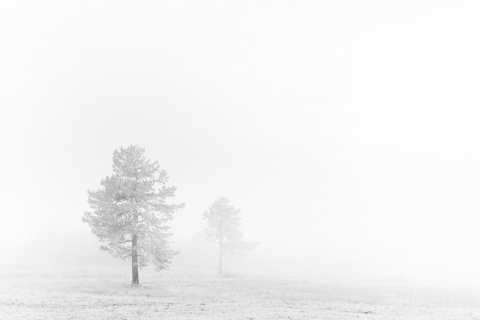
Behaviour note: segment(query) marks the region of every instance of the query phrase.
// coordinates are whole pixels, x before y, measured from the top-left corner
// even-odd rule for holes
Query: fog
[[[99,242],[80,217],[88,208],[86,190],[99,188],[100,180],[112,173],[112,153],[117,147],[137,144],[146,148],[146,154],[170,174],[169,183],[178,187],[174,201],[187,203],[172,222],[173,248],[180,250],[171,267],[216,269],[217,261],[215,245],[205,242],[203,213],[220,196],[228,197],[241,210],[244,239],[262,243],[249,254],[224,260],[228,271],[270,274],[297,274],[322,277],[351,278],[401,277],[428,280],[480,283],[480,114],[479,107],[480,4],[475,2],[435,1],[337,1],[307,2],[269,1],[261,2],[183,1],[21,2],[7,1],[0,3],[0,177],[0,263],[114,264],[119,262],[99,250]]]

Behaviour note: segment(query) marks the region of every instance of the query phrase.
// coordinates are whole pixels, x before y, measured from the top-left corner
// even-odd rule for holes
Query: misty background
[[[472,1],[249,1],[235,2],[213,1],[85,1],[78,3],[61,1],[33,2],[1,1],[0,6],[0,241],[1,263],[112,264],[119,262],[99,250],[99,242],[80,218],[87,208],[87,189],[98,189],[100,180],[112,173],[112,153],[117,147],[137,144],[146,148],[147,157],[158,161],[178,190],[173,202],[187,202],[172,222],[174,248],[182,251],[171,267],[216,269],[216,246],[205,242],[203,213],[220,196],[228,197],[241,211],[244,240],[262,242],[258,248],[241,258],[225,258],[227,271],[361,278],[402,276],[420,279],[480,282],[480,40],[480,3]]]

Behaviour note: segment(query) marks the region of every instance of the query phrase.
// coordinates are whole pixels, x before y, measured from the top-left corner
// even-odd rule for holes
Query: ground
[[[436,319],[480,319],[480,289],[475,287],[413,282],[395,282],[379,281],[347,282],[327,279],[240,274],[218,277],[212,273],[188,270],[180,270],[156,273],[150,270],[143,270],[140,275],[141,285],[133,288],[129,283],[129,274],[125,267],[57,267],[27,268],[19,266],[15,269],[0,269],[0,320],[17,319],[27,320],[40,319],[228,319]]]

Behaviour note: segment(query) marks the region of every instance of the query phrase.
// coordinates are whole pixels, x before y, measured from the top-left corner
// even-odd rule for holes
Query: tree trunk
[[[132,285],[138,285],[139,283],[139,276],[138,265],[137,246],[137,242],[138,238],[137,235],[133,235],[132,242]]]
[[[220,241],[219,246],[219,275],[222,275],[222,263],[223,245],[222,241]]]

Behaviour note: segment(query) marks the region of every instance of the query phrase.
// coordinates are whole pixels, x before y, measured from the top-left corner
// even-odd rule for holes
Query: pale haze
[[[241,211],[243,237],[262,243],[250,254],[224,262],[229,270],[267,274],[304,274],[322,277],[353,278],[399,277],[480,283],[480,2],[469,1],[189,1],[58,1],[28,2],[6,1],[0,2],[0,241],[1,263],[107,264],[118,262],[98,249],[100,244],[81,218],[87,207],[87,189],[99,189],[101,180],[112,173],[112,153],[117,147],[137,144],[146,148],[146,155],[169,173],[169,183],[178,188],[174,201],[187,203],[172,222],[173,248],[180,250],[171,267],[216,269],[215,248],[204,241],[203,213],[220,196],[228,197]]]

